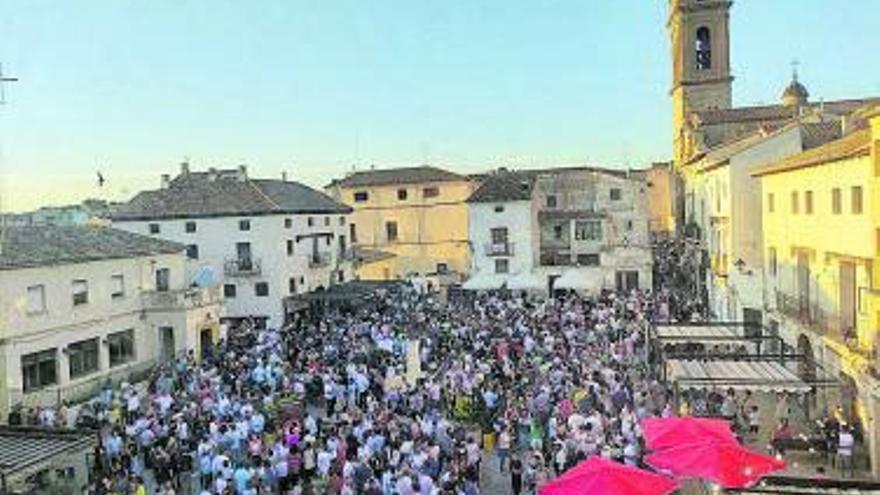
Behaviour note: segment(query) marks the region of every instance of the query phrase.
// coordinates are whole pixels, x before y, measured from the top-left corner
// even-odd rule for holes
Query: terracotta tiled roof
[[[832,141],[842,138],[842,126],[840,120],[835,119],[821,122],[805,122],[800,124],[803,149],[806,151],[820,146]]]
[[[530,200],[533,183],[532,177],[526,173],[501,170],[485,178],[481,184],[468,199],[468,202],[476,203],[489,202],[500,202]]]
[[[758,169],[752,172],[753,177],[784,172],[818,165],[864,155],[870,152],[871,135],[869,129],[862,129],[841,138],[790,157],[775,163]]]
[[[468,180],[465,176],[432,166],[419,166],[413,167],[382,169],[355,172],[342,179],[334,180],[330,185],[344,187],[357,187],[404,184],[435,182],[463,181]]]
[[[4,228],[2,254],[0,254],[0,270],[5,270],[54,265],[81,263],[108,259],[127,258],[182,252],[185,247],[181,244],[106,227],[84,226],[61,227],[57,226],[27,226]]]
[[[501,169],[487,175],[480,185],[469,198],[467,202],[496,202],[526,200],[531,199],[531,193],[536,179],[541,176],[550,176],[558,174],[585,172],[608,175],[619,178],[630,178],[644,180],[645,172],[641,170],[625,170],[586,166],[568,166],[564,167],[513,170]]]
[[[271,180],[242,178],[236,171],[221,170],[212,172],[195,172],[178,175],[166,188],[141,192],[128,202],[116,207],[110,218],[115,221],[248,215],[314,213],[348,213],[352,209],[335,201],[325,194],[294,181]]]
[[[792,119],[803,110],[797,107],[778,104],[772,105],[740,107],[728,109],[714,109],[701,111],[693,113],[702,125],[755,122],[768,122]],[[880,98],[857,99],[829,101],[824,103],[812,102],[808,106],[811,111],[822,107],[825,112],[838,115],[847,114],[859,108],[868,104],[880,102]]]

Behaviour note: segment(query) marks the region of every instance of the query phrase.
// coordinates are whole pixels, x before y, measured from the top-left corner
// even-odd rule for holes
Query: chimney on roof
[[[281,179],[283,182],[287,182],[288,180],[288,178],[287,171],[282,171],[281,174]]]
[[[166,189],[169,187],[170,181],[170,175],[168,174],[161,174],[161,180],[160,184],[162,189]]]
[[[214,167],[209,167],[208,172],[208,177],[209,181],[215,181],[218,177],[217,169]]]
[[[238,170],[237,179],[242,182],[246,181],[247,179],[247,167],[245,164],[241,164],[240,166],[239,164]]]
[[[190,171],[189,162],[186,160],[180,163],[180,165],[181,175],[185,175],[183,176],[189,175]]]
[[[853,119],[850,114],[840,116],[840,122],[841,136],[845,136],[849,134],[852,130],[854,126]]]

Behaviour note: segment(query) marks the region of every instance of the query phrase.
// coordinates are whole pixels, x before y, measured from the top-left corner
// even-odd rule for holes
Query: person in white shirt
[[[853,456],[854,442],[855,444],[854,437],[849,427],[842,426],[839,434],[837,456],[838,464],[838,468],[843,476],[848,473],[850,477],[854,476]]]

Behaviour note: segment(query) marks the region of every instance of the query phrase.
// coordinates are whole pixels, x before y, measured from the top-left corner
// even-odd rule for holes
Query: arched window
[[[706,70],[711,69],[712,60],[711,53],[711,34],[709,28],[704,26],[697,29],[696,34],[696,68],[699,70]]]

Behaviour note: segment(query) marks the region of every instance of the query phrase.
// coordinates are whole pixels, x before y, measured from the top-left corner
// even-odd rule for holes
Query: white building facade
[[[22,227],[7,229],[3,252],[0,256],[0,373],[0,414],[5,415],[13,405],[56,405],[59,401],[88,397],[109,378],[119,380],[142,376],[155,362],[191,351],[197,356],[215,343],[221,314],[220,287],[188,287],[185,276],[187,262],[181,245],[103,227]]]
[[[765,324],[767,300],[764,289],[763,270],[764,262],[762,216],[763,199],[760,181],[749,174],[757,168],[816,146],[840,135],[839,122],[835,119],[810,116],[770,132],[759,130],[738,140],[717,147],[686,166],[685,174],[687,178],[686,217],[700,228],[702,245],[709,256],[711,269],[707,271],[706,285],[711,313],[715,319],[723,321],[741,321],[758,324]]]
[[[191,261],[187,276],[189,280],[216,279],[222,282],[225,310],[224,318],[233,323],[243,318],[253,318],[258,322],[278,329],[285,321],[283,299],[351,280],[352,275],[348,220],[349,208],[334,201],[322,193],[292,181],[250,179],[245,168],[191,173],[184,163],[180,175],[172,181],[165,178],[161,190],[142,192],[113,215],[113,226],[132,232],[178,242],[184,245]]]
[[[624,172],[583,167],[511,172],[503,170],[490,175],[470,198],[470,231],[474,260],[471,276],[464,288],[489,289],[504,285],[511,289],[532,289],[543,292],[563,289],[594,293],[603,290],[649,289],[652,285],[652,257],[650,245],[648,199],[645,179]]]

